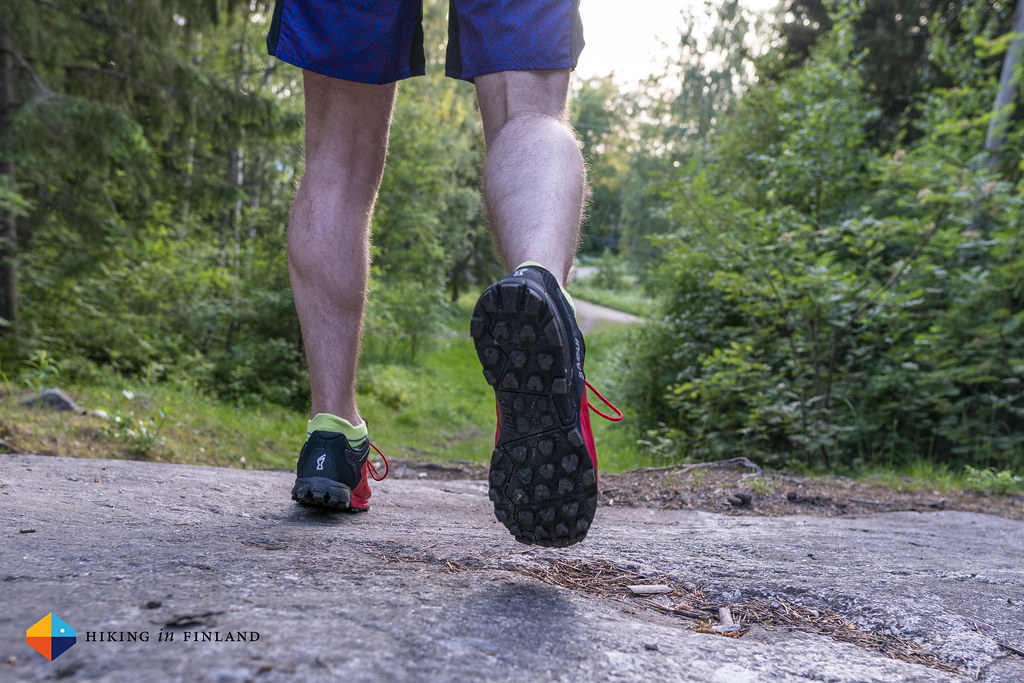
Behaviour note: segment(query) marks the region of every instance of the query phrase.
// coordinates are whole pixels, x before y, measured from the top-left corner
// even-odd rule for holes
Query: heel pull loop
[[[585,380],[585,386],[591,390],[603,403],[614,411],[616,415],[614,417],[601,411],[588,401],[588,406],[593,412],[607,420],[614,422],[621,421],[623,418],[623,413],[590,384],[590,382]]]
[[[370,441],[370,446],[380,455],[385,465],[385,470],[383,476],[378,476],[377,470],[369,459],[368,457],[367,461],[368,469],[371,476],[375,481],[380,481],[387,477],[389,470],[389,465],[387,460],[383,453]]]

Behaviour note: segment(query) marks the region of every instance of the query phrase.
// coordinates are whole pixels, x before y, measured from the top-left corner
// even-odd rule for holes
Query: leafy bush
[[[960,90],[934,88],[922,99],[917,141],[879,154],[867,146],[867,132],[875,118],[840,23],[802,68],[747,94],[711,139],[700,169],[693,165],[661,192],[670,202],[675,231],[651,242],[663,251],[654,287],[663,293],[661,319],[639,332],[636,357],[625,362],[647,440],[675,458],[706,459],[745,454],[769,463],[845,469],[881,463],[908,463],[919,457],[974,466],[1024,468],[1024,334],[1024,234],[1020,169],[994,168],[981,148],[995,84],[991,79],[969,77],[970,97]],[[1017,136],[1003,155],[1019,159],[1022,147]]]

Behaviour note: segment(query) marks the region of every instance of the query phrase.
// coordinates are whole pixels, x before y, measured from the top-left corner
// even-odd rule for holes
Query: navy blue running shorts
[[[267,40],[269,53],[284,61],[316,73],[340,79],[375,84],[388,83],[425,73],[422,20],[422,0],[277,0]],[[560,69],[574,69],[583,44],[578,0],[449,0],[449,38],[446,59],[446,76],[471,81],[476,76],[504,71]]]

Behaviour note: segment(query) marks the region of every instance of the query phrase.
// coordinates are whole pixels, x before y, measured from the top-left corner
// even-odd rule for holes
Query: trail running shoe
[[[384,479],[389,473],[386,458],[384,475],[380,476],[368,458],[371,447],[383,458],[383,454],[366,438],[359,447],[353,447],[344,434],[325,431],[314,431],[308,438],[301,450],[297,466],[297,478],[292,491],[292,499],[303,505],[355,512],[364,512],[368,510],[371,493],[368,480],[371,476],[376,482]]]
[[[585,345],[572,309],[553,274],[538,266],[525,266],[487,288],[478,301],[471,320],[471,332],[486,380],[495,390],[498,426],[489,475],[489,497],[494,502],[496,516],[520,542],[562,548],[584,539],[595,515],[597,503],[597,461],[589,415],[590,409],[615,422],[623,415],[586,382],[583,367]],[[617,413],[614,417],[602,413],[588,403],[587,387]]]

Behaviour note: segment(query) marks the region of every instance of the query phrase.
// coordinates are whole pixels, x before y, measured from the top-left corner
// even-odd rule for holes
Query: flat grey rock
[[[40,407],[60,411],[82,413],[84,411],[70,395],[59,389],[53,388],[44,390],[37,395],[23,401],[23,405],[34,407]]]
[[[1024,681],[1024,660],[1002,648],[1000,642],[1024,649],[1024,523],[989,516],[954,512],[881,514],[861,517],[734,517],[684,511],[602,508],[586,542],[562,551],[518,545],[493,517],[484,482],[388,480],[375,485],[369,514],[329,514],[299,507],[289,500],[292,473],[19,455],[0,456],[0,679],[271,681],[284,680],[578,680],[743,682],[748,681],[958,681],[966,679],[819,635],[753,626],[741,638],[696,633],[686,619],[642,608],[625,589],[598,594],[539,580],[561,560],[587,567],[621,567],[643,575],[645,583],[693,584],[722,606],[765,596],[839,614],[863,630],[878,630],[916,643],[972,680]],[[27,646],[24,631],[51,611],[77,630],[78,643],[51,663]],[[120,642],[145,631],[149,642]]]

